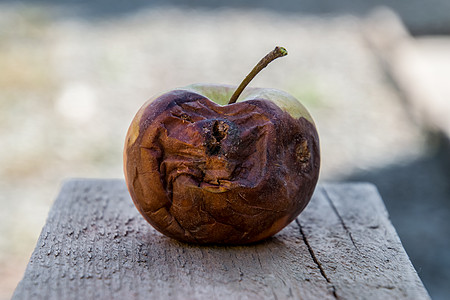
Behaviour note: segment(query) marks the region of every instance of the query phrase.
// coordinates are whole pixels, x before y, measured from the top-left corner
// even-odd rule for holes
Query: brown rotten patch
[[[184,242],[241,244],[257,241],[271,236],[288,224],[304,209],[312,194],[318,178],[319,166],[319,152],[318,137],[314,125],[304,118],[295,119],[270,101],[257,99],[221,106],[198,94],[183,90],[175,90],[159,97],[141,109],[129,130],[125,146],[124,159],[126,179],[130,193],[136,206],[146,219],[158,230],[166,235]]]

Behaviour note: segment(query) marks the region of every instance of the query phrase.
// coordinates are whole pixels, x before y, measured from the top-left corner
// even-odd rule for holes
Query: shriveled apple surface
[[[179,243],[156,232],[137,212],[122,180],[85,180],[81,179],[66,182],[49,215],[25,274],[12,299],[252,299],[430,299],[406,254],[396,233],[388,218],[388,214],[376,189],[371,184],[330,184],[319,186],[309,206],[296,220],[274,237],[259,243],[247,246],[196,246]]]

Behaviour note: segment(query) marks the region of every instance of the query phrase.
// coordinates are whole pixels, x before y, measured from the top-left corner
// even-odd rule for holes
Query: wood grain
[[[409,260],[391,223],[383,203],[374,186],[367,184],[334,184],[320,185],[309,205],[299,218],[274,237],[254,245],[230,247],[218,246],[197,246],[180,243],[163,236],[148,225],[133,205],[123,180],[97,180],[77,179],[66,182],[52,208],[22,280],[16,289],[12,299],[246,299],[429,299],[428,294]]]

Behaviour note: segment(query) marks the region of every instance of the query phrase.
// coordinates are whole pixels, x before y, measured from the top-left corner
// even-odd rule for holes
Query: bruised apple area
[[[300,103],[293,104],[299,113],[291,114],[286,108],[286,102],[266,99],[256,91],[253,98],[227,105],[220,105],[218,99],[210,99],[194,89],[180,89],[166,93],[145,104],[136,115],[127,134],[124,153],[124,165],[126,182],[135,205],[148,222],[162,233],[180,241],[193,243],[244,244],[258,241],[274,235],[296,218],[309,202],[318,179],[320,160],[318,134],[311,118]]]

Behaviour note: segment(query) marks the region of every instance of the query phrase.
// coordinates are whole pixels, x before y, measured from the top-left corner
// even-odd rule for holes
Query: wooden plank
[[[373,186],[367,184],[325,185],[318,188],[310,204],[298,219],[273,238],[255,245],[231,247],[186,245],[164,237],[147,224],[134,207],[122,180],[90,180],[80,179],[66,182],[53,206],[31,258],[23,279],[16,289],[12,299],[145,299],[149,298],[194,299],[332,299],[340,298],[363,299],[377,299],[383,297],[399,299],[430,299],[410,262],[388,217],[381,199]]]
[[[368,184],[348,184],[344,185],[328,185],[317,188],[315,201],[311,202],[306,211],[297,220],[301,232],[310,246],[323,273],[340,298],[349,299],[361,298],[366,299],[425,299],[429,297],[411,263],[395,230],[389,220],[387,211],[375,187]]]

